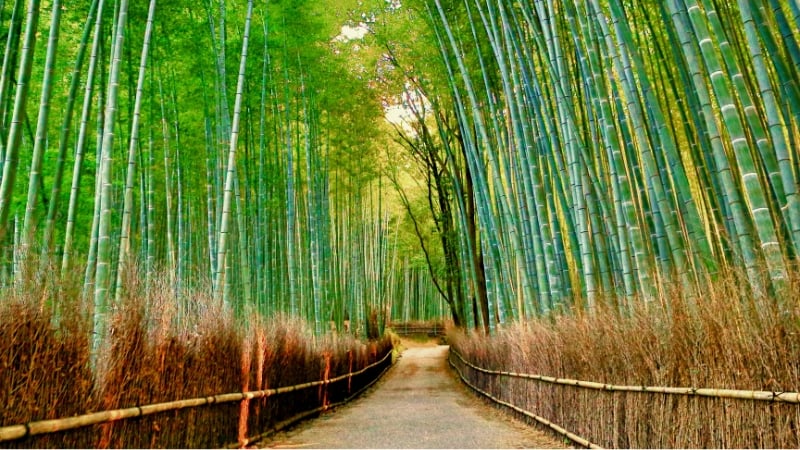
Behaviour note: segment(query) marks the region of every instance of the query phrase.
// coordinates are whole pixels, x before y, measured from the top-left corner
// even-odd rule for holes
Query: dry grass
[[[316,338],[302,322],[286,318],[256,319],[240,320],[204,293],[191,293],[191,304],[182,306],[164,282],[156,286],[150,299],[143,298],[135,277],[128,277],[126,294],[110,314],[108,335],[99,349],[96,365],[91,363],[91,322],[87,314],[75,313],[91,309],[79,303],[79,285],[43,286],[33,283],[2,289],[0,307],[0,406],[0,426],[167,401],[292,385],[332,377],[360,369],[382,357],[392,346],[388,338],[366,344],[349,337]],[[370,381],[384,368],[380,367],[323,389],[314,388],[254,401],[192,408],[3,443],[1,447],[198,448],[219,447],[236,443],[301,412],[342,399]]]
[[[23,285],[0,290],[0,381],[0,425],[10,425],[35,420],[52,419],[77,415],[96,408],[93,393],[95,378],[90,366],[89,324],[81,314],[75,313],[81,309],[78,300],[80,291],[76,283],[66,283],[58,289],[48,284],[27,282]],[[87,435],[72,435],[65,437],[58,445],[64,447],[88,447],[92,442]],[[57,316],[54,312],[54,304],[62,305]],[[13,442],[8,445],[26,447],[24,443]],[[36,445],[32,442],[26,446]]]
[[[795,274],[782,307],[778,308],[772,300],[741,295],[740,283],[732,275],[710,283],[696,302],[685,302],[683,293],[677,290],[665,295],[661,302],[638,306],[630,315],[623,316],[603,307],[591,315],[578,313],[504,328],[491,338],[451,333],[450,342],[468,360],[481,367],[624,385],[699,387],[776,391],[799,391],[800,387],[800,288]],[[467,368],[461,368],[474,383],[502,399],[542,416],[601,446],[631,448],[798,448],[800,444],[800,406],[791,404],[653,394],[598,391],[481,374]]]

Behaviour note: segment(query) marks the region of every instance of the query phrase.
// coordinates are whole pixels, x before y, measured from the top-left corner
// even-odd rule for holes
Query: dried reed
[[[35,283],[2,288],[0,306],[0,406],[0,427],[32,421],[68,417],[86,413],[212,395],[293,385],[337,376],[360,369],[383,357],[392,346],[388,337],[366,344],[346,335],[317,338],[302,321],[286,318],[239,320],[201,291],[178,298],[163,281],[145,299],[134,275],[126,277],[124,294],[109,316],[107,337],[102,343],[96,364],[91,365],[90,308],[81,307],[79,283],[59,285],[59,289]],[[374,379],[384,369],[383,365],[325,387],[301,390],[274,397],[155,413],[151,415],[0,443],[3,448],[55,447],[204,448],[248,443],[248,439],[302,412],[340,401]]]
[[[608,308],[600,308],[591,314],[579,313],[505,327],[492,337],[451,333],[450,342],[469,361],[483,368],[623,385],[682,387],[776,391],[800,391],[800,293],[797,274],[792,276],[788,297],[782,300],[783,309],[770,299],[743,295],[740,283],[734,275],[728,274],[708,284],[704,295],[691,302],[681,290],[673,287],[660,302],[641,303],[628,314],[620,314]],[[472,383],[500,399],[541,416],[604,447],[647,448],[703,447],[732,448],[798,448],[800,444],[800,406],[796,404],[652,393],[601,391],[524,379],[482,374],[461,364],[460,368]]]

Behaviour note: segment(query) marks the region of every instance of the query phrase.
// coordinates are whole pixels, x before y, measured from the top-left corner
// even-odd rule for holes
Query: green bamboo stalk
[[[225,305],[230,305],[231,299],[223,294],[226,278],[226,268],[225,264],[227,253],[227,242],[229,237],[231,201],[232,201],[236,159],[236,151],[239,132],[239,125],[246,66],[250,27],[252,15],[253,0],[248,0],[248,5],[244,32],[243,37],[242,49],[236,93],[228,156],[224,196],[222,207],[222,215],[217,242],[218,246],[217,260],[220,265],[220,269],[216,275],[214,285],[214,297],[223,301]]]
[[[736,60],[736,56],[745,53],[739,44],[742,40],[736,33],[740,27],[726,27],[731,31],[726,31],[716,7],[705,2],[704,6],[712,34],[718,38],[720,54],[724,69],[730,76],[733,89],[737,95],[734,98],[736,106],[744,112],[744,123],[748,126],[752,139],[753,146],[756,151],[753,155],[754,160],[761,165],[766,173],[765,184],[765,194],[771,200],[767,203],[771,208],[771,213],[774,217],[776,232],[780,233],[787,223],[791,229],[791,219],[788,215],[785,190],[775,152],[762,122],[764,113],[754,101],[748,86],[745,82],[745,73],[749,74],[749,70],[743,68],[741,63]],[[734,13],[724,13],[724,17],[731,16]],[[789,235],[790,243],[794,239]],[[720,9],[724,11],[721,4]]]
[[[782,42],[789,57],[790,65],[793,69],[794,76],[793,79],[797,81],[800,71],[796,70],[800,62],[800,47],[783,10],[783,7],[779,1],[775,0],[769,0],[769,7],[771,8],[777,23]],[[800,27],[800,5],[797,0],[791,0],[786,2],[793,13],[795,24],[795,30]]]
[[[175,234],[175,285],[174,289],[177,295],[181,295],[186,282],[185,278],[187,259],[186,245],[188,240],[185,231],[186,226],[184,218],[185,214],[184,199],[184,187],[183,166],[181,156],[181,150],[182,148],[178,101],[175,89],[175,75],[174,69],[170,71],[170,103],[172,106],[172,125],[175,145],[174,146],[176,201],[175,224],[174,228]]]
[[[609,164],[608,168],[611,181],[611,187],[617,228],[614,236],[617,241],[625,295],[629,300],[636,291],[636,283],[634,279],[634,267],[642,285],[647,287],[651,269],[645,265],[648,261],[640,255],[644,253],[642,235],[633,205],[626,167],[621,154],[621,146],[609,100],[606,93],[604,76],[596,50],[598,46],[587,42],[587,52],[592,94],[594,105],[600,112],[600,121],[598,126],[601,130]],[[581,15],[581,29],[587,41],[595,30]]]
[[[784,263],[765,195],[751,154],[751,150],[729,86],[719,58],[714,48],[712,39],[703,13],[696,1],[689,1],[683,3],[699,42],[701,54],[710,75],[711,86],[718,99],[724,124],[730,137],[730,142],[741,173],[743,189],[750,209],[750,213],[754,220],[756,233],[761,242],[761,247],[771,279],[778,286],[786,276]]]
[[[167,272],[170,282],[171,289],[176,289],[177,285],[177,254],[175,245],[174,220],[175,210],[173,204],[174,198],[173,194],[172,163],[171,136],[165,104],[166,101],[161,74],[159,72],[158,81],[159,100],[161,116],[162,140],[162,144],[164,160],[164,182],[165,204],[166,240],[167,262]]]
[[[98,226],[97,257],[94,298],[94,327],[93,355],[97,355],[99,343],[105,335],[106,316],[109,306],[108,292],[110,287],[111,261],[111,242],[112,232],[111,228],[112,192],[112,150],[114,139],[114,129],[117,116],[119,83],[119,74],[121,70],[122,53],[127,19],[128,0],[120,0],[117,22],[114,30],[115,34],[104,117],[102,149],[102,157],[99,176],[100,190],[99,219]]]
[[[694,89],[697,95],[701,107],[706,130],[716,166],[716,172],[711,174],[719,179],[727,201],[727,207],[732,215],[731,229],[740,253],[752,283],[758,286],[758,277],[756,273],[757,260],[753,241],[749,231],[750,223],[742,204],[742,199],[733,177],[732,170],[723,145],[722,136],[712,107],[710,93],[703,74],[699,59],[688,29],[688,17],[675,8],[675,4],[668,3],[669,13],[673,20],[694,85]]]
[[[668,271],[670,266],[676,267],[683,282],[687,283],[687,266],[682,242],[665,187],[665,180],[661,179],[655,155],[646,134],[646,124],[644,115],[638,102],[639,97],[633,84],[633,69],[630,65],[626,44],[621,41],[618,45],[614,44],[598,3],[593,1],[594,14],[602,32],[608,51],[614,55],[614,66],[620,75],[627,102],[628,111],[633,122],[636,141],[648,179],[647,186],[652,195],[652,202],[657,209],[653,214],[658,214],[657,219],[666,220],[663,224],[664,234],[669,242],[661,241],[664,246],[668,245],[669,249],[662,250],[662,264],[669,261],[663,251],[668,251],[672,258],[672,264],[664,265],[663,270]],[[618,25],[621,19],[617,16],[611,23]],[[618,35],[624,35],[626,30],[617,28]]]
[[[139,149],[139,135],[141,108],[149,50],[155,12],[156,0],[151,0],[149,4],[148,13],[142,47],[134,105],[129,146],[128,150],[127,167],[124,194],[121,229],[120,235],[118,267],[115,293],[116,301],[120,300],[123,291],[122,280],[122,272],[126,269],[130,255],[130,246],[131,218],[133,207],[133,193],[136,171],[136,160]]]
[[[760,96],[763,101],[766,115],[766,122],[779,168],[781,181],[784,189],[786,205],[781,208],[787,219],[790,232],[790,240],[796,252],[800,247],[800,202],[797,191],[798,182],[792,170],[789,151],[785,136],[790,133],[780,116],[777,102],[758,39],[758,35],[749,1],[739,0],[738,5],[747,38],[748,47],[752,58],[759,88]],[[783,198],[778,200],[783,202]]]
[[[8,131],[0,190],[0,242],[2,242],[7,230],[7,223],[13,200],[13,191],[17,173],[22,135],[22,129],[23,121],[26,115],[26,108],[27,98],[30,87],[30,81],[36,43],[36,36],[39,14],[40,0],[30,0],[28,4],[26,23],[21,52],[19,70],[17,78],[17,87],[12,117]]]
[[[500,71],[511,122],[510,138],[517,143],[518,155],[520,170],[515,170],[520,178],[521,192],[514,195],[516,201],[523,204],[517,207],[521,214],[517,226],[525,230],[521,246],[525,255],[523,261],[528,270],[522,269],[526,275],[522,281],[522,293],[528,301],[526,308],[530,316],[546,311],[550,306],[550,290],[539,217],[544,194],[538,189],[534,190],[534,182],[531,174],[538,173],[538,166],[528,150],[533,146],[529,121],[522,120],[522,116],[526,113],[522,96],[524,91],[519,75],[520,68],[515,65],[514,53],[518,44],[505,8],[500,4],[496,13],[491,7],[487,8],[489,23],[484,22],[487,34],[491,35],[490,30],[504,30],[505,49],[500,48],[500,35],[491,40]],[[528,279],[536,279],[536,289]],[[532,300],[537,297],[538,301],[533,305]],[[505,56],[506,52],[509,56],[507,62]],[[499,12],[499,22],[496,16]]]
[[[61,13],[61,0],[54,0],[52,6],[51,20],[46,55],[40,102],[37,122],[36,133],[33,145],[33,152],[29,175],[29,183],[27,193],[27,201],[23,223],[22,238],[22,245],[26,252],[33,241],[34,227],[34,216],[39,187],[42,182],[41,177],[41,171],[46,141],[51,98],[53,73],[58,45]]]
[[[778,44],[768,21],[769,14],[763,4],[760,8],[753,8],[752,11],[758,25],[758,31],[767,54],[771,56],[771,61],[775,70],[776,83],[781,86],[782,109],[787,120],[793,120],[795,124],[800,124],[800,73],[792,67],[791,61],[781,57],[783,52]],[[792,142],[797,146],[797,139],[796,134]],[[786,41],[785,37],[781,36],[782,43]],[[782,31],[780,35],[785,35],[787,31]]]
[[[101,47],[102,24],[104,8],[104,0],[98,0],[97,15],[95,19],[94,34],[84,90],[84,95],[80,123],[76,145],[72,177],[64,238],[61,272],[62,277],[68,269],[71,263],[74,229],[77,211],[77,203],[79,199],[79,191],[87,134],[89,117],[91,113],[92,97],[94,86],[94,80]]]
[[[24,0],[15,0],[11,10],[7,32],[7,36],[2,66],[0,70],[0,127],[1,135],[5,135],[7,131],[7,117],[10,95],[11,80],[13,76],[14,67],[17,61],[19,46],[20,33],[23,21],[23,12]],[[5,155],[6,143],[0,138],[0,169],[2,169],[5,159]]]
[[[47,214],[41,254],[40,271],[44,270],[49,263],[50,254],[52,250],[53,234],[55,230],[56,215],[59,210],[63,176],[66,164],[66,155],[72,129],[72,125],[74,106],[76,102],[81,70],[85,57],[94,18],[97,12],[99,0],[92,0],[79,45],[71,78],[64,115],[59,137],[59,144],[56,170],[51,191]]]
[[[315,203],[316,192],[319,188],[314,178],[316,174],[311,172],[314,156],[312,144],[315,144],[312,133],[311,114],[308,95],[302,74],[300,80],[304,111],[304,127],[306,131],[304,150],[306,177],[306,193],[305,197],[307,220],[307,228],[309,240],[308,250],[308,259],[310,264],[311,280],[311,293],[313,309],[312,317],[316,334],[322,334],[322,283],[320,271],[321,255],[317,221],[317,216],[320,207]]]
[[[248,306],[252,304],[252,292],[250,262],[248,257],[247,228],[245,221],[246,212],[241,197],[241,190],[239,184],[238,169],[234,174],[234,190],[237,224],[237,237],[239,256],[239,265],[237,269],[242,272],[241,278],[242,282],[242,306]]]
[[[100,171],[102,166],[103,150],[102,146],[104,134],[103,130],[105,113],[106,86],[103,82],[101,77],[97,101],[95,171],[94,207],[92,217],[93,217],[90,235],[90,246],[87,257],[84,274],[84,284],[82,292],[82,298],[93,305],[92,301],[95,288],[95,280],[97,256],[98,235],[100,216],[100,208],[101,180]],[[101,45],[100,50],[104,49]]]
[[[435,3],[442,27],[450,47],[454,50],[454,54],[461,78],[465,88],[478,138],[482,142],[490,142],[488,131],[479,107],[479,103],[463,57],[458,50],[458,46],[443,9],[438,0]],[[479,161],[478,150],[471,136],[465,135],[465,141],[471,173],[479,179],[475,184],[480,211],[479,216],[482,220],[482,226],[487,228],[487,234],[494,236],[499,236],[498,225],[493,213],[489,213],[491,207],[489,201],[489,185],[483,165]],[[491,243],[486,242],[486,248],[491,249],[491,259],[493,263],[488,265],[491,269],[491,281],[487,276],[487,287],[498,290],[500,298],[495,304],[501,322],[507,313],[512,318],[517,317],[519,309],[512,304],[513,295],[509,291],[511,287],[508,283],[501,282],[502,272],[510,276],[511,270],[500,270],[501,266],[509,267],[509,259],[500,257],[500,250],[497,242]],[[458,94],[456,101],[458,105],[459,116],[465,117],[466,112],[465,105]],[[490,164],[495,174],[499,174],[499,167],[495,158],[489,152]],[[456,77],[452,69],[448,69],[448,76],[452,85]],[[440,49],[444,50],[444,40],[440,37]],[[493,177],[497,186],[500,180],[498,175]],[[499,196],[503,191],[502,187],[498,186]],[[504,207],[502,211],[507,212],[510,208]]]
[[[155,233],[155,211],[156,207],[155,194],[155,177],[154,173],[155,165],[155,152],[154,123],[149,126],[148,141],[148,157],[145,180],[147,185],[146,194],[146,211],[147,225],[145,231],[146,250],[145,259],[145,266],[146,270],[145,279],[145,284],[146,294],[149,299],[151,291],[153,278],[155,273],[155,258],[156,252]],[[150,116],[153,117],[153,97],[151,94],[150,103]],[[153,77],[151,73],[150,80],[150,90],[153,91]]]

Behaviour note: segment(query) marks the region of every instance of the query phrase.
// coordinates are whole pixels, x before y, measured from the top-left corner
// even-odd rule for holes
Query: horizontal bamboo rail
[[[499,399],[469,382],[458,367],[452,361],[449,357],[448,362],[458,374],[461,379],[467,386],[498,404],[502,405],[520,413],[550,428],[559,434],[564,436],[576,443],[586,448],[599,449],[603,448],[576,434],[569,431],[545,418],[523,409],[517,406]],[[459,358],[468,365],[470,365],[463,358]],[[460,357],[460,355],[450,350]]]
[[[261,440],[305,418],[324,411],[328,409],[335,408],[349,402],[375,384],[388,370],[392,366],[387,366],[380,374],[360,389],[342,401],[331,404],[318,407],[308,411],[302,412],[290,418],[280,422],[274,425],[267,430],[258,435],[252,437],[245,440],[244,445],[248,445]],[[238,442],[229,445],[227,448],[240,448],[243,444]],[[386,359],[385,357],[382,361]]]
[[[451,352],[467,365],[475,370],[489,374],[540,381],[548,383],[580,387],[590,389],[609,391],[654,393],[722,398],[791,403],[796,404],[800,403],[800,392],[756,391],[707,388],[681,387],[659,387],[649,386],[615,385],[603,383],[522,373],[491,370],[478,367],[469,362],[460,354],[451,348]]]
[[[334,383],[363,373],[372,368],[385,362],[393,354],[391,349],[382,359],[357,371],[326,380],[315,381],[296,385],[256,391],[222,394],[211,396],[180,400],[92,413],[66,418],[34,421],[23,424],[0,427],[0,442],[16,440],[30,436],[60,432],[87,426],[144,416],[169,411],[202,406],[263,398],[292,392],[313,387]]]

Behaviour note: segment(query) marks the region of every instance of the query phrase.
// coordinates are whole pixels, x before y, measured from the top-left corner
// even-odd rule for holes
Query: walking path
[[[468,390],[451,371],[447,363],[448,346],[415,346],[404,351],[399,361],[375,387],[351,403],[332,411],[261,443],[262,448],[566,448],[563,443],[487,405]]]

